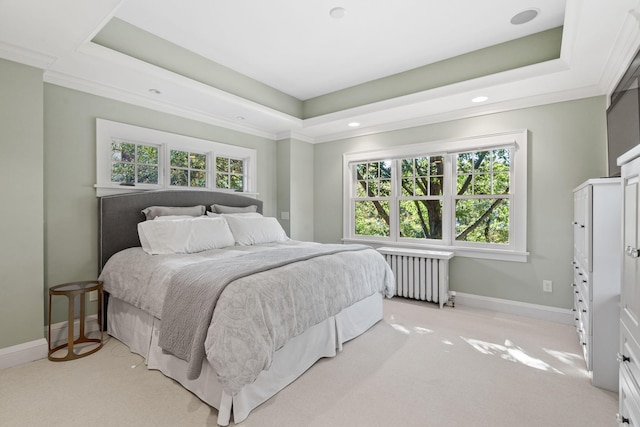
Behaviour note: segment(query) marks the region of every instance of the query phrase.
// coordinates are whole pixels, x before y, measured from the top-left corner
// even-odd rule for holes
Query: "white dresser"
[[[618,391],[619,366],[616,358],[618,350],[620,280],[621,210],[621,178],[616,178],[590,179],[574,190],[574,214],[573,225],[574,229],[573,288],[575,321],[579,340],[582,347],[587,369],[592,375],[592,385],[614,391]]]
[[[622,165],[622,186],[623,195],[622,207],[623,211],[622,220],[622,242],[619,250],[622,255],[621,270],[620,331],[620,344],[618,357],[619,365],[619,400],[620,404],[618,420],[622,425],[640,426],[640,284],[640,260],[639,215],[638,210],[640,199],[640,145],[626,153],[618,159],[618,164]]]

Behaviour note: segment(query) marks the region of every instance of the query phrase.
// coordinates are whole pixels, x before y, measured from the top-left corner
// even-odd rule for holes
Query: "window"
[[[526,131],[458,140],[417,144],[364,153],[344,154],[344,239],[348,241],[363,241],[401,246],[454,250],[457,255],[506,260],[526,261]]]
[[[219,188],[238,190],[242,191],[244,184],[244,162],[240,159],[235,159],[219,156],[221,157],[216,157],[216,187]]]
[[[256,195],[256,150],[218,143],[105,120],[97,119],[97,196],[129,191],[174,188],[200,190],[241,191],[252,195]]]
[[[138,183],[151,184],[158,184],[159,173],[159,147],[156,145],[148,145],[122,141],[123,140],[112,139],[111,150],[111,182],[115,183],[128,184],[134,185]]]
[[[170,186],[207,188],[207,153],[197,153],[180,150],[170,150]]]

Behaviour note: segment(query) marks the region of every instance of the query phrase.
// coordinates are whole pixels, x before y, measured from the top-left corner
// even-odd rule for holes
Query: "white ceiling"
[[[374,0],[269,0],[100,0],[0,0],[0,57],[43,68],[48,82],[271,138],[291,136],[313,142],[317,142],[517,108],[609,93],[640,42],[638,20],[639,0],[457,0],[453,2],[417,0],[378,1]],[[355,85],[555,27],[564,25],[561,59],[304,120],[299,119],[227,93],[91,43],[91,39],[114,16],[302,100]],[[518,26],[510,25],[511,16],[530,7],[541,10],[537,20]],[[342,20],[329,17],[329,10],[338,6],[347,10]],[[476,95],[488,95],[489,101],[477,106],[469,101]],[[352,130],[345,125],[354,120],[362,125]],[[160,96],[148,92],[151,87],[161,90]]]
[[[302,100],[317,96],[538,32],[561,26],[564,18],[565,0],[496,0],[486,1],[468,0],[444,1],[407,0],[382,1],[360,0],[324,0],[316,1],[282,0],[261,1],[249,0],[218,1],[206,0],[127,0],[117,12],[116,16],[134,25]],[[538,18],[528,24],[515,26],[510,23],[511,16],[533,6],[541,11]],[[330,10],[337,6],[344,7],[345,15],[341,20],[330,17]]]

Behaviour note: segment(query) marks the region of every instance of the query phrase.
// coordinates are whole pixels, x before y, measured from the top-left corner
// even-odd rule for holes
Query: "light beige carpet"
[[[252,412],[247,420],[239,424],[246,427],[409,426],[431,427],[484,426],[490,427],[515,426],[616,427],[617,394],[593,387],[587,375],[574,327],[460,306],[439,310],[435,305],[395,298],[385,301],[385,318],[364,335],[348,343],[337,357],[320,361],[295,382]],[[156,371],[147,371],[140,356],[132,354],[117,340],[111,338],[104,348],[91,356],[73,361],[56,363],[44,360],[0,371],[0,426],[216,426],[217,413],[179,385]]]

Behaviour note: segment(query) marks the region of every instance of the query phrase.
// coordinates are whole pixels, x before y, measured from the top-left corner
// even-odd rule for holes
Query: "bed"
[[[143,356],[148,369],[155,369],[178,382],[218,411],[218,425],[243,422],[251,411],[299,377],[320,358],[336,356],[344,343],[365,332],[382,318],[382,300],[395,294],[393,274],[383,257],[372,248],[360,245],[330,245],[290,240],[274,219],[261,216],[263,201],[235,193],[163,190],[99,197],[99,267],[106,294],[105,322],[108,333],[128,346],[131,351]],[[215,239],[203,238],[215,234]],[[196,206],[203,211],[194,213]]]

